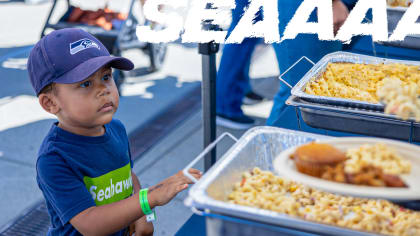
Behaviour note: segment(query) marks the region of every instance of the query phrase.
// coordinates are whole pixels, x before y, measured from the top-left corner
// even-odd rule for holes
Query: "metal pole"
[[[216,54],[218,50],[218,44],[211,42],[209,43],[199,44],[199,53],[202,54],[202,106],[203,120],[204,142],[204,148],[213,142],[216,138],[216,94],[216,73],[217,75],[216,66]],[[204,163],[204,168],[206,172],[216,161],[216,148],[215,148],[205,156]]]

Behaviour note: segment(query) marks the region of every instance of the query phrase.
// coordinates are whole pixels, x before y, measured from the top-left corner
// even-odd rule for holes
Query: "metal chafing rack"
[[[398,118],[394,115],[386,114],[380,111],[342,106],[315,103],[306,101],[292,95],[286,102],[286,104],[293,106],[300,110],[301,117],[297,118],[300,122],[300,118],[302,118],[305,123],[312,127],[352,133],[372,136],[405,140],[412,142],[420,142],[420,124],[412,120],[405,121]]]
[[[316,140],[322,140],[330,137],[271,127],[257,127],[248,131],[238,140],[228,133],[223,135],[210,145],[193,161],[183,170],[184,174],[195,180],[196,184],[191,189],[185,203],[195,213],[206,217],[207,236],[238,235],[244,236],[259,235],[294,235],[298,236],[333,235],[378,235],[372,233],[315,222],[267,210],[233,204],[227,201],[227,196],[232,191],[234,184],[241,181],[241,174],[257,167],[263,170],[274,171],[273,161],[278,154],[290,147],[299,145]],[[357,101],[313,96],[303,93],[305,84],[312,78],[321,73],[329,61],[361,63],[392,63],[397,61],[365,56],[349,53],[339,52],[328,55],[312,68],[294,88],[294,93],[302,97],[291,96],[287,103],[301,110],[303,120],[309,124],[316,127],[391,138],[406,139],[413,141],[420,141],[420,124],[410,121],[403,121],[392,115],[384,114],[382,104],[361,103]],[[188,169],[192,167],[221,140],[227,136],[233,138],[237,143],[198,181],[188,173]],[[419,209],[419,201],[399,202],[403,206],[413,209]],[[412,64],[416,65],[420,63],[405,61],[398,61],[400,63]]]

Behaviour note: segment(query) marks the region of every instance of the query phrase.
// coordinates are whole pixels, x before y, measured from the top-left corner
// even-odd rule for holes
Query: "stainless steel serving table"
[[[290,147],[303,144],[311,141],[329,138],[329,136],[324,136],[272,127],[256,127],[245,133],[226,153],[190,190],[185,203],[196,213],[206,217],[207,236],[226,235],[318,235],[366,236],[375,234],[309,221],[267,210],[227,203],[227,196],[232,191],[234,183],[239,182],[243,173],[257,167],[263,170],[274,171],[273,160],[280,152]],[[215,145],[212,144],[199,156],[184,169],[184,174]],[[221,140],[222,136],[216,140],[214,144]]]

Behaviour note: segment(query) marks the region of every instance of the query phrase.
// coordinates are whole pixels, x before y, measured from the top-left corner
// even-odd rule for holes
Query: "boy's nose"
[[[98,88],[98,96],[101,96],[106,95],[110,93],[110,89],[108,85],[107,87],[107,85],[103,83],[99,83]]]

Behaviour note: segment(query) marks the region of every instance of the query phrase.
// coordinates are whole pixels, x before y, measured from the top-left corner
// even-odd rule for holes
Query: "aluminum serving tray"
[[[329,138],[328,136],[324,136],[272,127],[257,127],[250,130],[243,135],[235,145],[231,147],[221,159],[190,189],[188,197],[184,203],[193,209],[199,209],[209,214],[213,214],[242,219],[262,224],[298,230],[303,232],[307,232],[324,235],[357,236],[375,235],[373,234],[349,229],[305,220],[276,212],[257,208],[238,205],[226,202],[228,194],[232,191],[234,184],[241,181],[242,173],[257,167],[263,170],[274,171],[273,164],[273,159],[282,151],[290,147],[303,144],[315,140],[319,140]],[[243,225],[242,228],[250,227],[248,225]],[[184,172],[190,167],[185,167]],[[258,229],[254,232],[257,236]],[[241,227],[239,224],[235,227]]]
[[[355,63],[362,64],[381,64],[400,63],[410,65],[415,65],[420,66],[420,62],[415,61],[401,60],[388,59],[352,53],[344,52],[335,52],[325,56],[309,70],[299,82],[292,88],[291,93],[292,95],[303,99],[309,101],[326,104],[343,106],[366,109],[383,111],[384,107],[381,103],[371,103],[355,100],[313,95],[308,94],[305,92],[306,84],[312,80],[313,78],[318,79],[326,69],[328,63],[341,62]]]
[[[420,124],[412,120],[405,121],[398,118],[394,115],[386,114],[382,112],[378,111],[363,109],[344,107],[332,105],[320,104],[305,101],[294,96],[291,96],[286,102],[287,105],[291,105],[299,108],[301,112],[302,118],[305,123],[312,127],[359,134],[373,136],[403,140],[413,142],[420,142]]]

